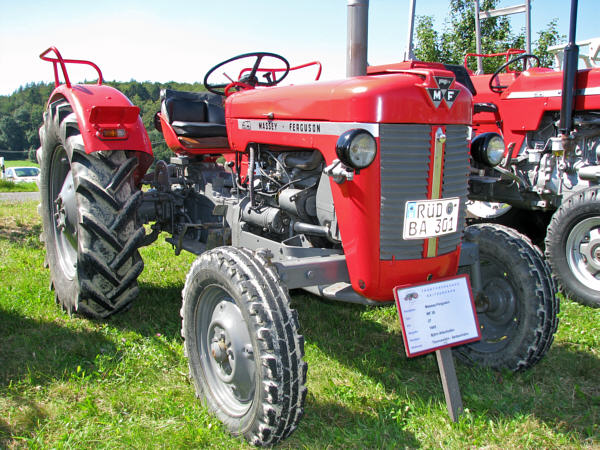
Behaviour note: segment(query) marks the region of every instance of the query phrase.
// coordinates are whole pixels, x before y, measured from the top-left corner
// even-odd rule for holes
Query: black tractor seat
[[[165,89],[161,91],[161,113],[164,119],[171,125],[178,137],[198,138],[227,137],[223,101],[223,97],[216,94],[205,92],[188,92]]]
[[[466,68],[462,65],[444,64],[444,67],[448,70],[454,73],[456,78],[456,81],[464,86],[470,91],[472,95],[476,95],[476,90],[472,82],[469,74]]]

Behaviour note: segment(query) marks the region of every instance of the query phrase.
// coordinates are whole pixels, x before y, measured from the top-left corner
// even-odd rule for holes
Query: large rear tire
[[[546,239],[546,254],[553,271],[559,283],[562,292],[574,300],[586,305],[594,307],[600,307],[600,187],[596,186],[577,193],[565,200],[554,214],[549,227]]]
[[[133,182],[133,174],[139,162],[134,152],[119,151],[86,153],[76,117],[70,104],[65,100],[59,100],[49,105],[44,115],[44,123],[40,131],[41,151],[38,156],[41,166],[40,185],[41,203],[40,208],[43,224],[43,237],[46,247],[46,257],[57,302],[69,313],[77,313],[94,318],[105,318],[128,307],[138,293],[137,278],[144,268],[138,249],[145,236],[144,227],[137,222],[137,209],[142,195]]]
[[[559,306],[555,286],[548,267],[540,250],[525,236],[510,228],[495,224],[477,224],[468,228],[479,230],[479,253],[482,283],[482,291],[475,300],[482,337],[480,341],[454,348],[455,354],[464,361],[489,367],[498,370],[507,369],[513,371],[519,371],[529,368],[539,361],[550,347],[557,328]]]
[[[233,435],[242,435],[254,445],[272,445],[289,436],[296,428],[302,415],[306,391],[306,364],[303,360],[303,338],[298,333],[298,323],[295,312],[290,309],[287,289],[282,285],[276,272],[265,259],[247,250],[230,247],[221,247],[202,254],[193,264],[188,274],[183,292],[182,310],[184,347],[197,395],[226,426]]]

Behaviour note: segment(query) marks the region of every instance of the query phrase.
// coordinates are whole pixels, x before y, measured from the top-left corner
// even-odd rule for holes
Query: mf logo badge
[[[434,78],[436,81],[438,88],[426,88],[427,91],[436,109],[442,101],[445,101],[449,110],[451,108],[454,102],[460,91],[461,90],[455,89],[450,89],[450,87],[454,81],[454,77],[443,77],[435,76]]]

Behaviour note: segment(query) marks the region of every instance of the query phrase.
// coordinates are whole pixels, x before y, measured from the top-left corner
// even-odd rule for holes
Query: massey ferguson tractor
[[[100,69],[89,61],[63,59],[55,47],[40,56],[53,63],[56,87],[49,100],[40,132],[41,210],[48,264],[57,302],[69,312],[102,319],[128,308],[138,292],[137,279],[144,267],[138,249],[153,242],[163,231],[177,254],[183,250],[199,255],[186,277],[181,310],[184,347],[197,396],[234,433],[257,445],[271,445],[289,436],[299,424],[305,399],[307,370],[297,314],[290,306],[289,289],[302,288],[330,300],[368,305],[391,304],[395,286],[420,284],[465,272],[470,276],[482,339],[456,348],[455,354],[463,360],[497,369],[524,370],[538,362],[550,347],[557,324],[558,303],[550,272],[541,253],[528,239],[501,225],[487,224],[465,228],[469,164],[468,135],[472,112],[472,95],[451,72],[436,64],[411,63],[402,69],[386,69],[341,80],[284,86],[280,84],[294,68],[282,56],[263,52],[239,55],[213,67],[203,80],[208,92],[163,91],[156,123],[174,154],[169,162],[158,161],[151,172],[152,150],[137,108],[120,92],[103,84]],[[88,64],[98,72],[98,84],[71,84],[66,64]]]
[[[472,155],[474,164],[470,188],[470,199],[486,202],[496,202],[496,211],[489,211],[496,221],[513,226],[529,234],[541,231],[545,236],[546,256],[564,293],[583,304],[600,307],[600,67],[577,70],[578,48],[575,44],[575,25],[577,4],[575,0],[571,4],[571,22],[569,42],[565,50],[564,72],[540,67],[538,58],[521,50],[509,50],[502,54],[478,56],[506,56],[506,61],[493,74],[471,75],[470,79],[474,100]],[[519,72],[517,63],[526,61],[533,67]]]

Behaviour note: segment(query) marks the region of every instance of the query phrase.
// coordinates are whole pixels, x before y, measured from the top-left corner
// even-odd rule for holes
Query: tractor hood
[[[455,81],[454,74],[444,70],[400,70],[390,73],[364,76],[335,81],[319,82],[308,84],[250,90],[231,95],[226,102],[226,118],[233,119],[307,120],[320,121],[382,123],[432,123],[469,124],[471,120],[472,96],[464,87]]]

